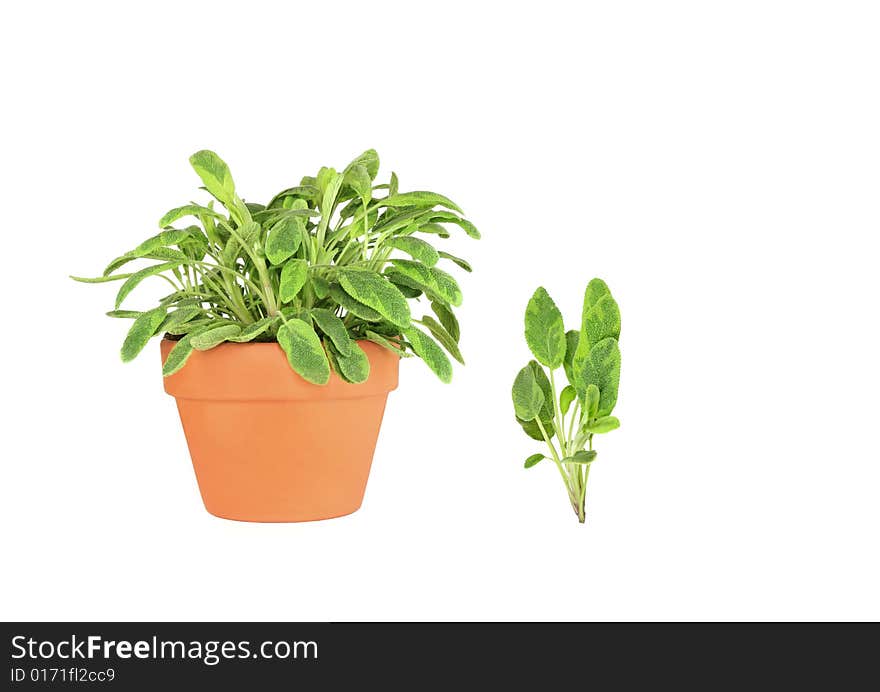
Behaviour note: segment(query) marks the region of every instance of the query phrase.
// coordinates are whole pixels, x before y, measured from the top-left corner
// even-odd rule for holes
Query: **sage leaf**
[[[279,287],[279,298],[282,303],[289,303],[297,296],[302,288],[305,284],[308,277],[308,264],[306,260],[302,259],[293,259],[287,261],[282,268]]]
[[[416,353],[438,377],[443,383],[449,383],[452,378],[452,366],[445,354],[433,339],[414,327],[403,329],[404,335]]]
[[[343,322],[336,314],[331,311],[326,309],[315,308],[310,311],[310,315],[320,329],[331,341],[341,356],[349,356],[354,348],[354,344],[349,337],[347,329]]]
[[[538,417],[544,404],[544,396],[541,388],[535,378],[533,369],[528,365],[520,370],[515,379],[512,389],[512,396],[516,417],[522,421],[531,421]]]
[[[199,218],[207,216],[208,217],[225,220],[226,217],[218,213],[211,208],[195,204],[190,204],[170,209],[159,221],[158,224],[160,228],[164,228],[182,218],[189,216],[193,216]]]
[[[199,333],[191,339],[192,346],[197,350],[208,350],[213,348],[226,341],[230,338],[240,334],[241,330],[240,326],[236,324],[226,324]]]
[[[435,314],[443,326],[457,344],[460,339],[460,328],[459,323],[451,308],[439,301],[432,301],[431,306]]]
[[[584,410],[589,418],[596,418],[600,399],[600,392],[598,388],[595,384],[589,384],[586,389],[584,400]]]
[[[574,366],[576,382],[575,386],[579,394],[583,391],[585,397],[587,385],[594,384],[600,392],[599,404],[594,415],[600,417],[609,415],[613,410],[617,399],[620,371],[620,352],[617,340],[609,336],[592,347],[587,358],[579,364],[576,359]],[[580,371],[576,370],[580,364]]]
[[[350,347],[348,353],[341,353],[335,346],[335,342],[331,342],[330,350],[334,354],[337,366],[340,373],[344,380],[350,383],[357,384],[364,382],[368,379],[370,371],[370,364],[365,352],[361,348],[357,343],[349,341]]]
[[[591,348],[601,340],[608,337],[619,338],[620,330],[620,316],[619,309],[611,294],[607,285],[603,280],[596,278],[589,282],[585,290],[582,312],[582,317],[578,348],[573,359],[579,363],[579,368],[583,368],[583,361],[587,359]]]
[[[219,156],[210,150],[201,150],[192,155],[189,160],[191,165],[200,178],[207,189],[210,193],[228,207],[233,205],[235,193],[235,186],[229,168]]]
[[[165,317],[167,311],[161,306],[143,313],[137,317],[130,328],[121,349],[121,357],[123,362],[128,362],[136,357],[155,334]]]
[[[543,423],[549,423],[553,421],[555,414],[555,404],[552,387],[547,375],[543,368],[537,361],[533,360],[528,363],[528,367],[532,370],[535,380],[538,384],[543,394],[544,400],[539,417]]]
[[[113,310],[105,313],[107,316],[115,318],[123,318],[134,319],[138,317],[144,313],[142,311],[122,310]]]
[[[428,328],[432,335],[448,353],[460,363],[464,365],[464,360],[457,343],[441,324],[432,317],[427,315],[419,322],[424,326]]]
[[[546,458],[543,454],[537,453],[530,456],[526,459],[524,464],[524,468],[530,468],[534,466]]]
[[[270,230],[265,247],[266,256],[272,264],[279,265],[296,253],[300,246],[305,230],[305,223],[300,216],[285,216],[276,222]],[[301,200],[295,200],[304,206],[305,202]]]
[[[133,276],[133,273],[128,273],[126,274],[96,277],[82,277],[71,275],[68,277],[75,281],[83,283],[102,283],[127,279]]]
[[[560,394],[560,412],[563,417],[567,415],[572,403],[577,397],[576,391],[573,386],[567,385]]]
[[[393,352],[402,357],[411,357],[411,354],[407,353],[404,348],[393,342],[384,336],[370,330],[366,330],[364,334],[364,338]]]
[[[120,288],[117,294],[114,307],[118,309],[124,300],[139,283],[148,277],[153,276],[172,269],[180,265],[181,261],[171,261],[147,267],[136,272],[128,277]]]
[[[239,343],[244,343],[249,342],[260,336],[269,330],[271,326],[279,320],[279,317],[276,315],[263,318],[244,327],[239,334],[228,337],[228,341]]]
[[[467,272],[472,272],[472,268],[470,264],[465,260],[461,258],[451,254],[443,251],[438,251],[438,257],[446,259],[451,261],[462,269]]]
[[[331,298],[349,313],[361,319],[371,322],[377,322],[381,320],[382,316],[379,312],[355,299],[346,293],[339,284],[331,284],[329,290]]]
[[[551,369],[555,369],[562,365],[566,350],[566,341],[562,315],[549,295],[543,287],[539,287],[534,293],[527,306],[525,316],[525,338],[532,353],[539,362]]]
[[[194,350],[192,346],[191,341],[194,335],[189,334],[182,337],[174,346],[169,353],[163,365],[162,374],[166,377],[178,372],[184,365]]]
[[[383,199],[379,200],[379,206],[388,207],[424,207],[443,206],[463,214],[461,209],[453,202],[445,196],[435,193],[423,191],[412,191],[414,192],[401,193],[390,195]]]
[[[368,149],[353,160],[346,168],[346,172],[358,165],[363,166],[366,170],[371,181],[375,178],[378,173],[380,162],[378,154],[375,149]]]
[[[603,416],[589,421],[586,427],[586,430],[591,433],[602,434],[612,431],[620,427],[620,422],[615,416]]]
[[[279,328],[277,336],[279,344],[286,354],[290,365],[302,378],[311,383],[321,385],[326,384],[330,377],[330,366],[325,352],[321,344],[320,339],[312,327],[302,320],[294,318],[288,321]]]
[[[572,367],[573,360],[575,355],[579,340],[579,332],[576,330],[570,330],[565,333],[566,343],[566,349],[563,363],[564,371],[569,382],[574,384],[574,377]]]
[[[434,284],[434,293],[438,296],[445,302],[454,306],[460,306],[462,302],[462,292],[455,279],[447,273],[435,267],[430,267],[429,270],[432,276]]]
[[[596,450],[580,450],[571,456],[567,457],[562,460],[562,463],[589,464],[596,458],[597,454]]]
[[[388,281],[380,275],[374,272],[366,270],[346,268],[339,271],[339,281],[345,292],[356,300],[375,310],[398,327],[405,328],[410,325],[410,311],[405,297]]]
[[[538,425],[538,418],[528,421],[524,421],[516,418],[517,421],[522,428],[526,435],[535,440],[540,441],[544,441],[544,437]],[[555,428],[552,423],[541,422],[548,436],[548,439],[552,439],[555,433]]]
[[[402,237],[392,238],[386,241],[386,245],[400,250],[407,253],[414,259],[429,267],[435,265],[441,256],[436,249],[424,240],[410,236],[404,236]]]

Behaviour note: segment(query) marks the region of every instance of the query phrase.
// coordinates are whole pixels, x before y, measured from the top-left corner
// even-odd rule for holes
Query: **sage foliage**
[[[517,373],[511,391],[517,421],[529,437],[546,443],[550,457],[538,452],[525,459],[525,468],[531,468],[545,459],[551,459],[563,479],[571,505],[581,523],[585,522],[585,495],[590,466],[598,454],[593,448],[594,435],[607,433],[619,427],[619,420],[611,414],[617,402],[620,373],[620,310],[605,282],[597,278],[589,282],[585,291],[580,329],[565,331],[561,313],[545,289],[539,286],[528,303],[525,314],[525,339],[534,358]],[[561,367],[568,382],[563,388],[557,389],[556,373]]]
[[[453,370],[447,353],[462,363],[459,324],[452,309],[462,303],[462,292],[455,278],[443,267],[472,271],[467,261],[433,246],[457,232],[479,239],[480,233],[451,199],[437,193],[420,191],[400,192],[396,173],[388,183],[376,184],[380,158],[374,150],[364,152],[340,171],[327,167],[276,194],[267,204],[245,202],[239,195],[228,165],[216,154],[205,149],[190,156],[190,163],[212,199],[203,204],[193,202],[171,209],[159,219],[159,232],[111,261],[100,277],[73,279],[88,283],[121,282],[110,317],[133,320],[121,350],[123,362],[136,358],[153,336],[164,335],[177,340],[162,370],[167,377],[182,368],[193,351],[211,349],[223,343],[277,342],[286,354],[291,368],[310,383],[327,384],[333,370],[346,382],[361,383],[369,377],[369,361],[357,341],[372,341],[402,357],[415,354],[444,382],[450,382]],[[146,279],[165,281],[173,291],[146,310],[127,309],[128,296]]]

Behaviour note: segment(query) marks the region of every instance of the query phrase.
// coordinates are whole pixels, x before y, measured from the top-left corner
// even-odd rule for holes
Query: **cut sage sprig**
[[[617,401],[620,370],[620,314],[618,306],[604,281],[594,278],[586,287],[580,330],[565,331],[562,315],[544,288],[537,288],[527,306],[525,316],[525,338],[534,358],[515,377],[512,396],[517,421],[529,437],[546,443],[549,454],[537,453],[525,459],[525,468],[531,468],[548,457],[556,467],[565,485],[571,505],[581,523],[585,522],[585,497],[590,468],[597,455],[593,447],[593,435],[606,433],[619,427],[619,420],[611,414]],[[556,370],[562,368],[568,384],[558,389]]]
[[[419,235],[442,241],[450,237],[452,226],[477,239],[481,235],[456,204],[441,194],[419,191],[400,193],[397,176],[392,172],[389,184],[374,184],[380,161],[374,149],[364,152],[341,171],[326,167],[277,194],[265,206],[240,199],[228,167],[215,153],[203,149],[189,159],[212,200],[204,204],[192,202],[168,211],[159,221],[160,232],[110,262],[100,277],[73,279],[87,283],[122,282],[109,316],[133,320],[120,352],[124,362],[137,356],[153,336],[164,334],[176,340],[162,371],[167,376],[180,370],[195,350],[208,350],[225,342],[274,341],[282,347],[293,370],[311,383],[326,384],[333,370],[347,382],[360,383],[369,377],[369,361],[357,341],[372,341],[400,356],[417,355],[446,383],[453,377],[448,354],[463,364],[459,346],[460,330],[453,309],[463,302],[457,281],[441,267],[454,265],[471,272],[468,262],[435,247]],[[131,292],[148,277],[163,280],[172,290],[155,305],[141,311],[121,308]],[[420,319],[413,316],[413,305],[431,306]]]

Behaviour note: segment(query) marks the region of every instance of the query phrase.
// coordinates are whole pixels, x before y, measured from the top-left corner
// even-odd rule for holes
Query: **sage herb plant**
[[[571,506],[581,523],[585,522],[585,497],[590,468],[597,455],[593,445],[594,435],[606,433],[619,427],[619,420],[611,414],[617,401],[620,370],[620,314],[618,306],[604,281],[594,278],[586,287],[580,330],[565,331],[562,315],[544,288],[537,288],[527,306],[525,316],[525,338],[534,358],[516,376],[512,390],[512,397],[517,421],[529,437],[546,443],[550,457],[540,452],[526,458],[525,468],[530,468],[547,458],[551,459],[564,482]],[[568,383],[559,391],[556,373],[562,367]]]
[[[349,383],[363,383],[369,375],[369,361],[357,341],[372,341],[403,357],[415,353],[443,382],[450,382],[453,370],[444,350],[461,363],[459,324],[452,309],[461,304],[462,294],[456,279],[437,265],[449,263],[471,272],[468,262],[437,248],[423,238],[449,239],[451,226],[476,239],[480,234],[453,201],[435,192],[399,192],[397,176],[392,172],[389,183],[374,184],[380,161],[374,149],[364,152],[340,172],[328,167],[275,195],[266,205],[246,202],[240,198],[227,165],[215,153],[205,150],[195,153],[189,161],[213,200],[203,204],[192,202],[169,211],[159,221],[160,232],[110,262],[100,278],[71,278],[88,283],[122,281],[110,317],[134,320],[121,348],[122,361],[131,361],[156,334],[178,340],[163,366],[166,377],[182,368],[193,351],[210,349],[224,342],[278,341],[293,370],[311,383],[327,384],[332,370]],[[145,310],[123,309],[123,303],[136,286],[151,276],[167,282],[172,292]],[[431,314],[413,317],[411,301],[429,305]],[[150,262],[137,270],[119,272],[131,262]]]

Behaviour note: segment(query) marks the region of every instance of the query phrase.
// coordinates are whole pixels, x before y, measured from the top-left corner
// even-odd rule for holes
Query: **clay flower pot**
[[[372,342],[360,342],[370,362],[370,378],[363,384],[348,384],[333,374],[329,383],[323,387],[306,382],[291,369],[278,343],[225,343],[210,350],[193,352],[183,369],[164,379],[166,392],[175,397],[204,504],[209,513],[223,518],[259,522],[293,522],[325,519],[353,513],[361,506],[388,393],[397,387],[399,357]],[[163,363],[175,342],[165,339],[161,344]]]

